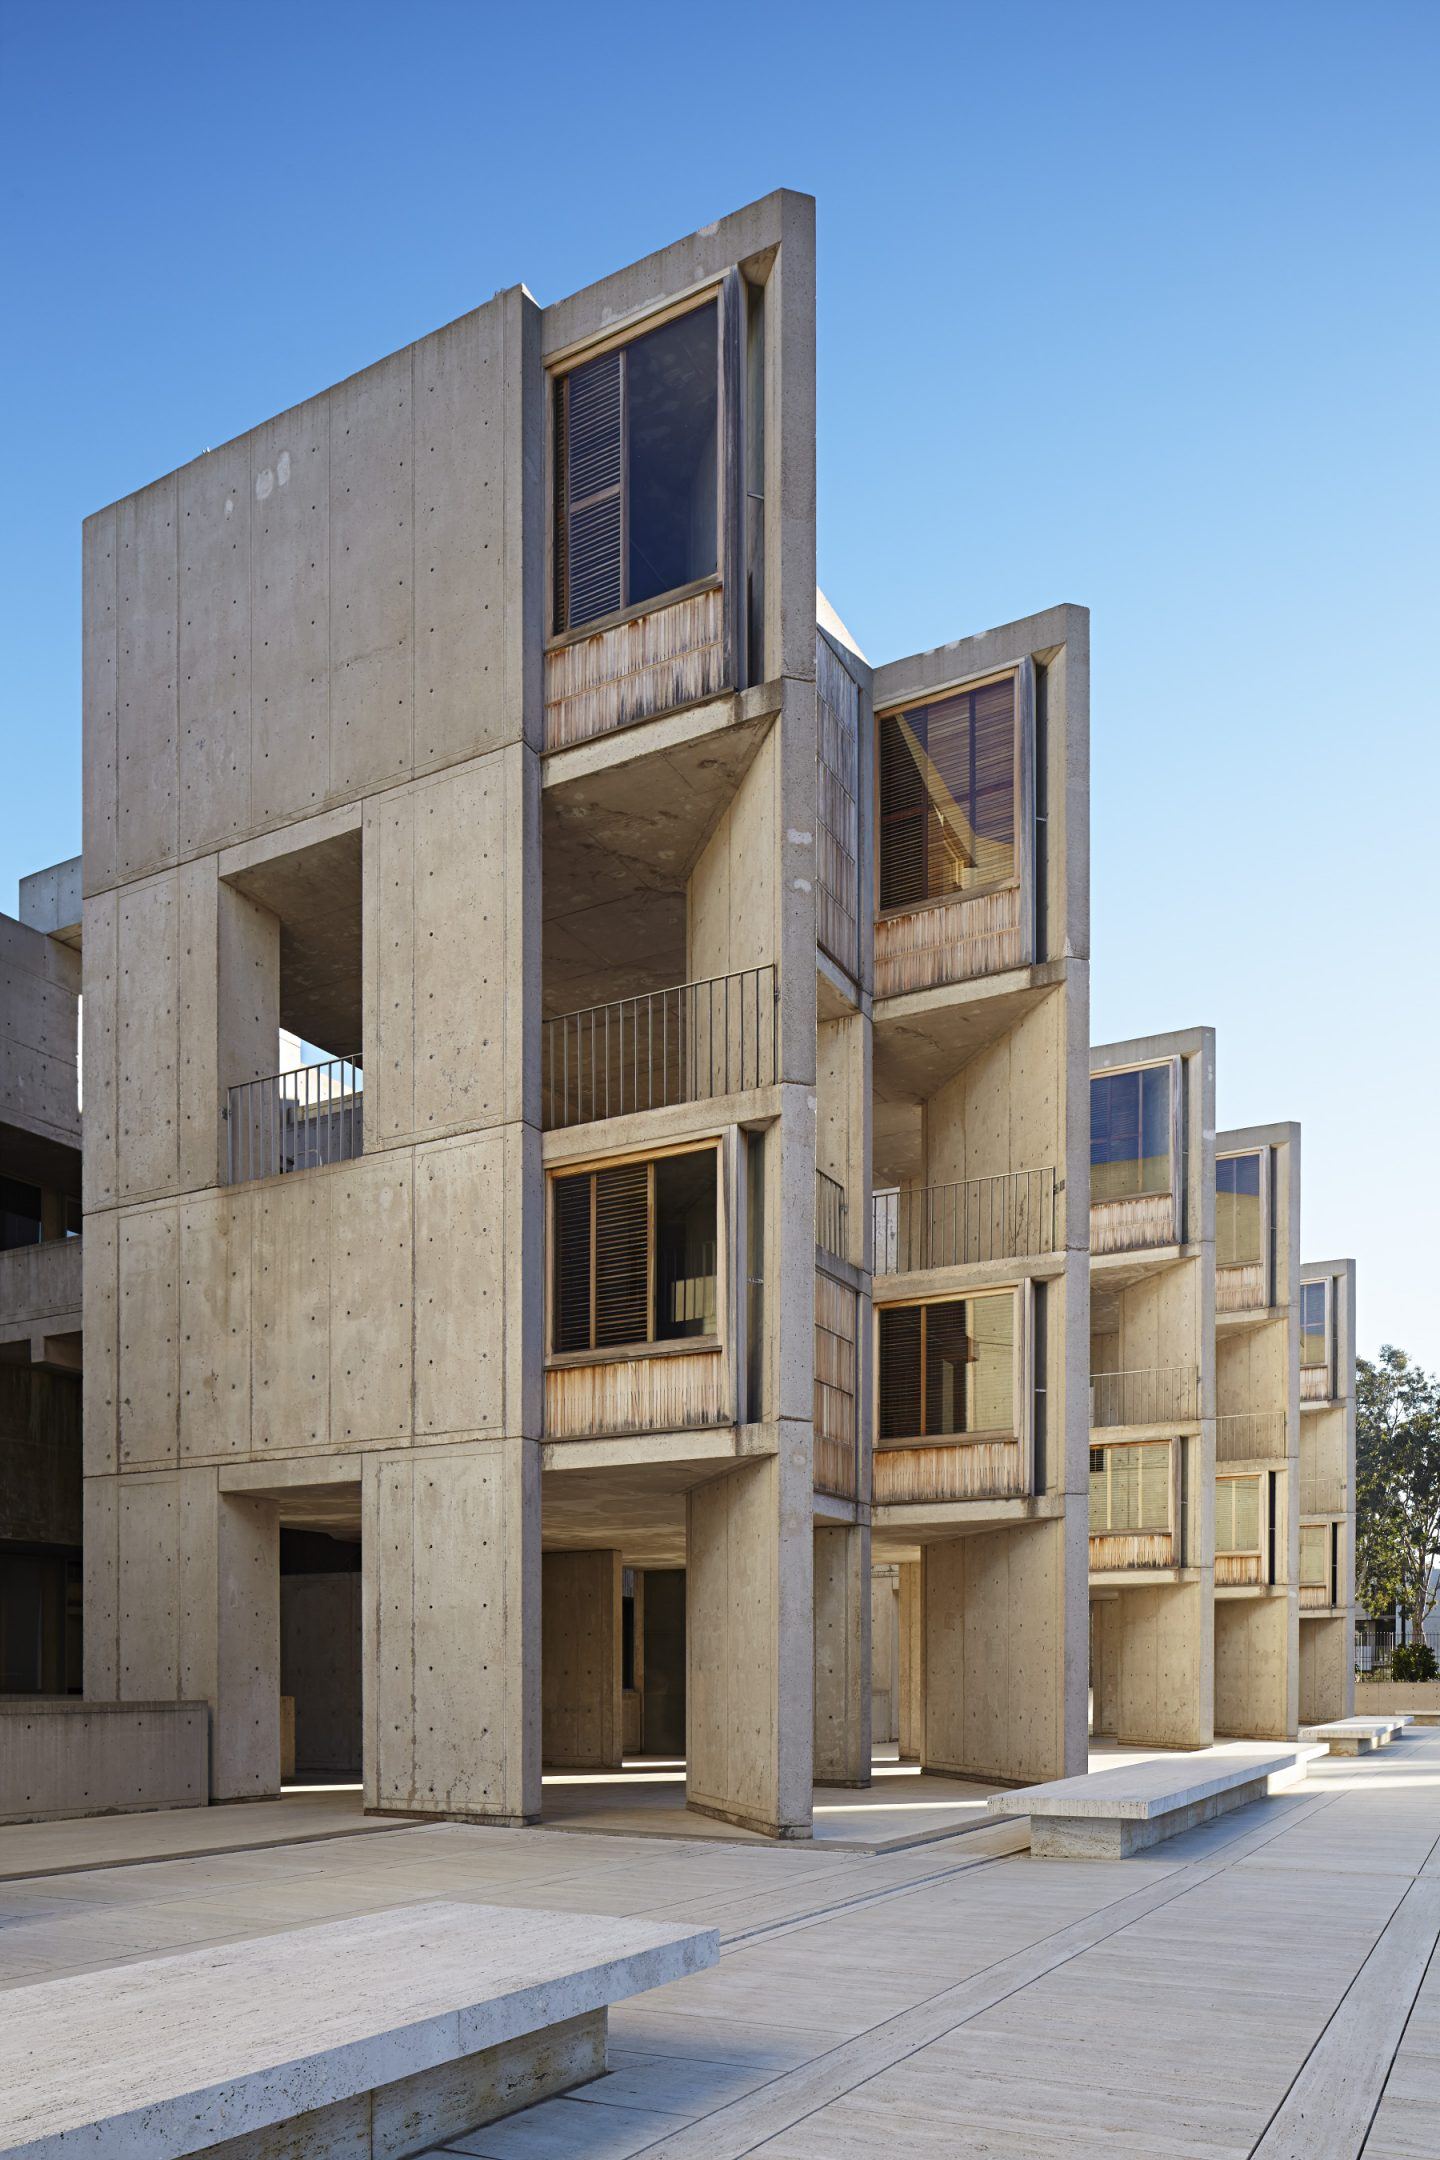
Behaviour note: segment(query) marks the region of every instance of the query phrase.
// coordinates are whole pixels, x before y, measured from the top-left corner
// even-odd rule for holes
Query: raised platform
[[[1031,1853],[1037,1857],[1123,1858],[1269,1794],[1272,1779],[1304,1773],[1304,1763],[1320,1750],[1297,1746],[1228,1748],[1224,1751],[1151,1758],[1106,1771],[995,1794],[987,1802],[991,1815],[1029,1821]]]
[[[0,2022],[0,2153],[8,2160],[114,2160],[122,2153],[171,2160],[223,2147],[226,2160],[267,2160],[280,2151],[343,2152],[348,2160],[386,2160],[462,2133],[605,2073],[608,2005],[710,1966],[719,1955],[716,1932],[634,1919],[437,1901],[9,1990]]]

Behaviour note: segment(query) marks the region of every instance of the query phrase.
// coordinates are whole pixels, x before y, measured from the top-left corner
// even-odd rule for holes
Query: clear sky
[[[1440,1313],[1433,1287],[1440,1186],[1437,479],[1440,0],[905,6],[594,7],[246,0],[243,6],[0,0],[4,276],[0,907],[23,871],[79,850],[79,529],[82,516],[521,280],[546,302],[782,183],[819,197],[821,580],[871,658],[888,658],[1070,599],[1093,609],[1094,1039],[1204,1022],[1217,1026],[1220,1122],[1303,1121],[1306,1254],[1359,1260],[1361,1349],[1394,1339],[1440,1368]]]

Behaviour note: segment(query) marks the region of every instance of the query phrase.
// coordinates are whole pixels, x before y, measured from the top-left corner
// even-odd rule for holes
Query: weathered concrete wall
[[[1214,1608],[1215,1670],[1215,1730],[1218,1737],[1242,1739],[1294,1737],[1299,1715],[1299,1653],[1295,1593],[1283,1591],[1259,1598],[1217,1599]]]
[[[813,1563],[814,1633],[814,1778],[816,1783],[868,1786],[871,1780],[872,1711],[870,1678],[872,1666],[870,1540],[868,1524],[849,1526],[815,1526]]]
[[[1066,1640],[1065,1590],[1067,1566],[1084,1565],[1079,1553],[1065,1553],[1066,1524],[1063,1519],[992,1530],[925,1546],[922,1557],[922,1653],[924,1669],[922,1762],[926,1769],[957,1776],[1035,1782],[1066,1774],[1069,1696],[1075,1692],[1075,1673],[1055,1656],[1055,1644]]]
[[[362,1759],[362,1577],[358,1571],[334,1571],[280,1575],[280,1687],[294,1703],[296,1773],[360,1776]]]
[[[545,1552],[542,1571],[542,1758],[546,1766],[565,1769],[619,1768],[623,1754],[622,1661],[622,1556],[618,1550]]]
[[[1353,1641],[1344,1615],[1331,1618],[1301,1620],[1299,1627],[1299,1721],[1302,1725],[1327,1722],[1355,1714],[1376,1714],[1385,1709],[1412,1709],[1410,1703],[1375,1702],[1369,1682],[1357,1692],[1353,1663]],[[1435,1685],[1435,1707],[1440,1711],[1440,1684]]]
[[[0,1122],[50,1141],[76,1147],[81,1137],[76,1077],[80,959],[74,951],[9,916],[0,914]]]
[[[208,1798],[208,1708],[202,1701],[87,1704],[73,1699],[0,1700],[0,1824],[158,1808],[203,1806]]]
[[[1124,1745],[1188,1748],[1207,1746],[1213,1737],[1211,1708],[1214,1686],[1212,1632],[1209,1623],[1208,1583],[1191,1582],[1125,1589],[1110,1597],[1096,1597],[1092,1678],[1096,1730]]]

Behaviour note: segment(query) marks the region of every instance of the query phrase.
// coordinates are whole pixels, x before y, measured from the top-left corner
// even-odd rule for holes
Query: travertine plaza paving
[[[6,1987],[431,1898],[695,1920],[722,1930],[720,1965],[613,2012],[610,2075],[444,2148],[496,2160],[625,2160],[630,2154],[714,2160],[761,2152],[786,2160],[848,2160],[848,2156],[1261,2156],[1261,2160],[1435,2160],[1440,2133],[1440,1733],[1425,1732],[1368,1759],[1317,1761],[1304,1785],[1126,1862],[1034,1861],[1008,1826],[870,1854],[852,1850],[363,1822],[350,1794],[301,1794],[276,1804],[0,1830],[0,1980]]]

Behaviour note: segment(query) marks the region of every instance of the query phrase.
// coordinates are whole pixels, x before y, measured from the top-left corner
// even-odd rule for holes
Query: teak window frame
[[[1090,1071],[1087,1098],[1093,1140],[1093,1086],[1096,1081],[1116,1079],[1163,1068],[1170,1073],[1170,1096],[1168,1126],[1170,1181],[1166,1190],[1095,1197],[1093,1190],[1093,1156],[1091,1162],[1091,1207],[1123,1206],[1138,1200],[1171,1200],[1174,1216],[1175,1242],[1183,1242],[1183,1211],[1185,1203],[1185,1132],[1183,1094],[1186,1078],[1185,1059],[1179,1054]],[[1143,1147],[1143,1099],[1139,1140]]]
[[[935,908],[966,903],[1002,892],[1021,889],[1025,881],[1025,859],[1032,842],[1025,750],[1026,689],[1023,664],[1015,663],[922,692],[874,710],[871,732],[875,922],[896,920]],[[1007,679],[1012,685],[1012,759],[1014,826],[1012,875],[996,882],[887,907],[880,906],[885,828],[881,790],[881,744],[884,725],[914,710],[975,693]]]
[[[1334,1276],[1320,1276],[1302,1279],[1297,1318],[1297,1351],[1301,1372],[1325,1371],[1328,1383],[1328,1399],[1334,1395],[1335,1319]],[[1323,1355],[1319,1359],[1307,1360],[1304,1355],[1306,1332],[1303,1324],[1305,1292],[1318,1288],[1323,1291],[1324,1310],[1323,1333]]]
[[[726,1329],[727,1249],[725,1226],[725,1153],[721,1138],[714,1137],[570,1162],[557,1162],[546,1170],[546,1223],[544,1333],[546,1370],[667,1356],[716,1353],[723,1349]],[[654,1335],[625,1344],[554,1351],[555,1188],[559,1180],[574,1177],[591,1177],[606,1170],[643,1165],[649,1169],[647,1236],[647,1310],[650,1329],[655,1325],[656,1251],[653,1165],[660,1160],[705,1153],[714,1157],[716,1185],[716,1333],[657,1340]],[[596,1298],[595,1223],[592,1200],[589,1269],[591,1331],[593,1336]]]
[[[1128,1448],[1140,1452],[1148,1448],[1164,1449],[1167,1454],[1166,1479],[1166,1522],[1162,1525],[1141,1524],[1129,1529],[1118,1529],[1111,1525],[1098,1530],[1090,1523],[1089,1536],[1096,1537],[1167,1535],[1174,1539],[1182,1502],[1178,1487],[1180,1448],[1176,1439],[1096,1441],[1093,1437],[1089,1444],[1089,1476],[1104,1475],[1107,1498],[1113,1489],[1113,1472],[1108,1460],[1098,1473],[1092,1459],[1098,1454],[1108,1458]],[[1137,1466],[1137,1494],[1144,1494],[1143,1470]],[[1087,1518],[1088,1522],[1089,1488],[1087,1482]]]
[[[606,335],[569,351],[547,364],[546,458],[545,649],[547,653],[639,620],[649,614],[712,591],[726,589],[726,542],[731,489],[727,444],[739,418],[726,364],[727,313],[734,305],[727,277],[718,277]],[[716,571],[638,603],[623,600],[620,608],[576,626],[569,623],[569,591],[567,574],[564,628],[557,625],[556,560],[560,481],[557,416],[558,395],[568,398],[568,380],[578,369],[616,350],[621,354],[620,461],[621,518],[620,567],[622,596],[628,575],[628,429],[626,349],[653,331],[713,303],[716,314]],[[570,515],[567,474],[565,514]]]
[[[1216,1204],[1218,1212],[1219,1197],[1218,1176],[1220,1163],[1254,1157],[1259,1161],[1259,1189],[1260,1251],[1256,1260],[1220,1262],[1217,1254],[1216,1267],[1232,1268],[1258,1266],[1263,1270],[1266,1307],[1270,1301],[1271,1207],[1272,1164],[1270,1148],[1263,1144],[1256,1147],[1230,1149],[1216,1153]]]
[[[959,1446],[1006,1441],[1023,1443],[1025,1393],[1027,1382],[1027,1350],[1024,1307],[1019,1286],[1005,1285],[917,1298],[890,1299],[874,1305],[874,1389],[873,1446],[875,1451],[916,1447]],[[882,1397],[881,1317],[884,1312],[919,1310],[957,1304],[972,1305],[982,1298],[1009,1298],[1012,1304],[1011,1425],[1007,1428],[976,1428],[970,1431],[881,1437]],[[926,1385],[925,1340],[928,1331],[922,1320],[922,1344],[918,1395],[922,1425],[925,1418]]]
[[[1215,1556],[1254,1555],[1264,1562],[1268,1548],[1270,1524],[1269,1493],[1268,1479],[1264,1472],[1249,1471],[1231,1475],[1218,1474],[1215,1481],[1217,1498],[1220,1486],[1233,1487],[1243,1483],[1253,1483],[1257,1488],[1257,1543],[1253,1546],[1238,1546],[1222,1547],[1219,1542],[1218,1523],[1214,1544]],[[1230,1504],[1232,1519],[1234,1514],[1233,1499]]]

